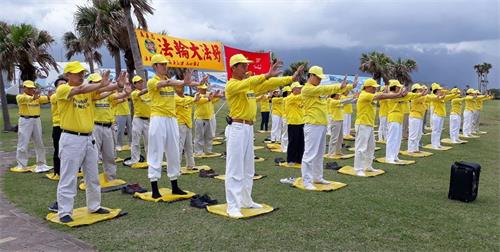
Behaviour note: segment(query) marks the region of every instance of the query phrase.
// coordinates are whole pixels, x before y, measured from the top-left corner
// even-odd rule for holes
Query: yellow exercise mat
[[[431,132],[426,132],[428,133],[424,133],[421,135],[428,136],[426,135],[431,135]]]
[[[301,169],[301,164],[298,164],[298,163],[294,165],[290,166],[287,162],[282,162],[278,163],[278,166],[282,167],[291,168]]]
[[[281,149],[281,144],[275,143],[269,143],[265,145],[267,146],[266,147],[269,149]]]
[[[345,135],[344,137],[343,135],[343,140],[352,141],[356,140],[355,139],[355,137],[351,135]]]
[[[412,157],[427,157],[433,155],[433,153],[424,151],[422,151],[415,153],[411,153],[407,151],[400,151],[399,153],[402,155]]]
[[[476,134],[487,134],[487,132],[483,131],[480,131],[476,132]]]
[[[60,176],[59,175],[54,173],[49,173],[51,174],[46,174],[45,177],[51,180],[58,181],[60,180]]]
[[[333,155],[331,156],[327,154],[324,154],[324,158],[337,160],[342,159],[348,159],[354,157],[355,154],[351,154],[337,155]]]
[[[355,151],[355,147],[348,148],[349,151],[353,151],[354,152]],[[375,147],[374,150],[376,151],[381,149],[381,147]]]
[[[265,175],[255,175],[257,176],[253,176],[253,180],[258,180],[263,178],[267,176]],[[213,177],[216,179],[225,181],[225,175],[219,175],[217,176]]]
[[[427,126],[425,126],[424,129],[427,130],[432,130],[432,128]]]
[[[271,131],[258,130],[257,132],[260,133],[271,133]]]
[[[254,159],[254,162],[260,162],[265,161],[265,159],[261,157],[256,158],[258,159]]]
[[[195,154],[194,157],[197,158],[210,158],[223,156],[221,155],[223,154],[219,153],[213,152],[215,153],[205,154],[206,153],[199,155]]]
[[[156,199],[152,198],[152,192],[138,193],[137,191],[134,195],[134,197],[147,201],[154,202],[161,202],[159,201],[167,202],[171,202],[189,199],[193,197],[195,193],[188,191],[184,191],[188,194],[184,195],[180,195],[174,194],[173,195],[171,189],[167,188],[160,188],[159,191],[162,196],[162,197]]]
[[[36,165],[31,165],[33,166],[29,166],[25,168],[21,168],[16,166],[11,168],[10,169],[11,173],[12,172],[20,173],[33,172],[36,167]]]
[[[470,139],[475,138],[480,138],[480,136],[474,135],[466,136],[462,134],[458,135],[462,138]]]
[[[213,141],[212,144],[214,146],[218,145],[222,145],[223,143],[220,141]]]
[[[127,151],[131,150],[131,147],[128,145],[124,145],[121,147],[121,151]]]
[[[428,149],[436,150],[445,151],[452,149],[452,147],[450,146],[442,146],[439,148],[435,148],[431,145],[433,144],[428,144],[424,146],[423,147],[423,148]]]
[[[254,150],[259,150],[264,148],[264,146],[254,146]]]
[[[46,220],[71,227],[75,227],[94,224],[95,223],[119,217],[125,215],[121,209],[114,209],[102,207],[107,210],[111,212],[107,214],[96,214],[90,213],[86,207],[80,207],[82,208],[77,208],[73,210],[72,218],[73,220],[72,222],[64,223],[60,222],[59,217],[57,213],[50,213],[46,215]]]
[[[213,141],[217,141],[224,140],[224,137],[215,137],[214,136]]]
[[[240,211],[243,216],[235,219],[241,219],[254,217],[272,212],[277,209],[275,209],[267,204],[261,204],[263,208],[241,208]],[[234,218],[229,216],[227,213],[227,204],[219,204],[217,205],[210,205],[206,207],[207,211],[211,213],[223,216],[230,218]]]
[[[99,173],[99,180],[102,192],[110,191],[120,189],[122,185],[123,186],[127,184],[126,181],[119,179],[115,179],[110,181],[106,181],[104,172],[103,174],[102,172],[100,175]],[[83,183],[80,183],[79,188],[81,190],[86,190],[86,186],[85,182],[81,182]]]
[[[284,153],[281,149],[282,148],[278,148],[274,149],[269,149],[271,152]]]
[[[375,143],[380,144],[386,144],[386,142],[385,141],[381,141],[377,140],[376,142],[375,140]]]
[[[202,170],[210,170],[210,167],[207,165],[202,165],[198,166],[195,166],[196,170],[190,170],[186,168],[188,167],[182,167],[180,168],[181,174],[187,175],[188,174],[192,174],[199,173],[201,169]]]
[[[412,160],[400,160],[394,163],[387,163],[385,159],[385,157],[382,157],[374,159],[378,162],[387,164],[400,165],[408,165],[416,163],[416,161]]]
[[[328,192],[332,191],[337,190],[346,186],[347,186],[347,184],[339,182],[330,181],[326,180],[332,184],[323,185],[325,184],[313,184],[316,188],[316,189],[312,191],[319,191]],[[310,191],[310,190],[305,189],[302,178],[296,178],[293,184],[292,185],[297,188],[300,189]]]
[[[124,159],[122,158],[118,157],[115,159],[115,163],[120,163],[124,161]],[[98,163],[98,164],[102,164],[102,163],[101,159]]]
[[[441,143],[448,144],[463,144],[469,142],[464,140],[459,140],[459,142],[452,142],[450,138],[445,138],[441,140]]]
[[[343,166],[342,168],[338,170],[339,173],[348,175],[357,176],[353,166]],[[368,171],[364,171],[366,177],[372,177],[384,174],[386,172],[383,170],[378,169],[378,171],[376,172]]]
[[[139,163],[132,164],[130,167],[133,169],[147,169],[148,167],[148,163],[146,162],[137,162]]]
[[[77,173],[77,177],[79,178],[83,178],[84,176],[83,172],[81,171]]]

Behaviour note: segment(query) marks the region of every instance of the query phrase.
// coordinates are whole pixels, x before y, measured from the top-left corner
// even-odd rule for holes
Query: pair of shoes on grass
[[[209,195],[207,194],[201,195],[203,196],[197,195],[193,196],[193,197],[190,202],[190,206],[201,209],[206,208],[206,206],[217,204],[219,202],[215,199],[211,199]]]

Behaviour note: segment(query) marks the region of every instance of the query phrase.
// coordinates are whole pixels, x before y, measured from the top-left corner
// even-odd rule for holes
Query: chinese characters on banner
[[[207,42],[182,39],[136,29],[136,34],[141,54],[143,65],[148,66],[152,66],[151,57],[155,54],[162,54],[166,56],[169,61],[169,67],[188,68],[192,68],[219,71],[224,71],[224,63],[222,59],[222,44],[219,42]]]
[[[270,68],[271,64],[271,56],[270,52],[259,53],[255,52],[251,52],[238,49],[227,46],[224,45],[225,59],[226,62],[227,78],[230,79],[232,75],[231,73],[231,69],[229,65],[231,56],[238,54],[242,54],[249,60],[253,61],[253,63],[250,63],[248,67],[248,71],[252,72],[252,75],[264,74],[268,72]]]

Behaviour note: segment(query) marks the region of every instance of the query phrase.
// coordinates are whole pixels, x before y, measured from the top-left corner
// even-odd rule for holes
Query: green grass
[[[266,203],[279,208],[276,212],[256,218],[245,220],[230,220],[190,207],[188,201],[165,204],[158,204],[141,201],[117,192],[103,193],[102,200],[104,206],[124,209],[130,214],[118,219],[80,228],[68,228],[50,223],[49,227],[69,233],[95,246],[100,250],[167,250],[171,251],[214,250],[232,251],[241,250],[289,250],[293,251],[316,250],[411,250],[427,251],[458,250],[483,251],[499,250],[499,195],[498,148],[500,132],[499,101],[485,102],[485,108],[481,116],[481,129],[489,133],[445,152],[436,152],[433,156],[417,160],[417,164],[409,166],[386,166],[376,163],[374,167],[386,169],[387,174],[374,178],[360,178],[343,175],[326,169],[324,173],[326,178],[349,184],[345,189],[327,193],[301,191],[279,183],[280,178],[300,175],[300,170],[280,168],[273,165],[273,157],[280,156],[265,150],[257,150],[256,155],[266,158],[264,162],[256,163],[257,173],[268,175],[265,179],[254,182],[253,196],[256,202]],[[55,198],[56,182],[45,179],[43,174],[25,174],[5,173],[3,191],[11,201],[30,214],[41,219],[47,214],[46,208]],[[459,159],[481,163],[482,169],[478,199],[471,204],[447,200],[451,164]],[[224,182],[194,175],[180,177],[180,184],[182,188],[199,193],[207,192],[224,203]],[[138,182],[149,187],[146,170],[132,170],[120,165],[118,171],[119,177],[129,182]],[[220,173],[224,173],[225,162],[221,159],[205,159],[196,163],[209,165]],[[50,135],[48,113],[44,110],[43,117],[45,134]],[[84,206],[85,194],[80,190],[76,199],[76,207]],[[255,145],[261,145],[265,135],[256,133]],[[1,141],[14,141],[15,135],[2,136]],[[165,172],[159,185],[169,186]],[[224,122],[221,116],[218,121],[218,131],[222,131]],[[352,165],[353,159],[339,162],[343,165]],[[376,153],[377,158],[384,155],[384,148]],[[215,151],[224,151],[224,146],[215,146]],[[426,144],[431,141],[428,135],[422,140]],[[449,137],[446,129],[442,137]],[[406,140],[401,148],[406,149]],[[449,128],[446,120],[444,128]]]

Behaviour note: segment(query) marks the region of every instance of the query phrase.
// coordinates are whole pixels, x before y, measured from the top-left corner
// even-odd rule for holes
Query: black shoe
[[[178,185],[177,180],[172,180],[171,182],[172,190],[172,194],[181,195],[187,195],[187,192],[184,191],[179,188]]]
[[[68,223],[73,221],[73,220],[70,215],[66,215],[60,218],[60,222],[64,223]]]
[[[91,213],[96,214],[106,214],[110,213],[110,211],[106,209],[102,208],[99,208],[99,209]]]
[[[215,199],[211,199],[208,194],[203,194],[205,195],[202,195],[199,199],[206,203],[208,204],[206,205],[213,205],[218,203],[219,202]]]
[[[205,209],[208,204],[208,203],[203,201],[199,196],[197,196],[193,197],[190,201],[190,206],[197,208],[203,209],[204,207]]]
[[[157,181],[153,181],[152,183],[151,181],[152,193],[152,198],[154,198],[154,199],[162,197],[162,196],[159,192]]]
[[[58,205],[57,201],[55,202],[50,206],[48,208],[49,211],[54,212],[58,212]]]

